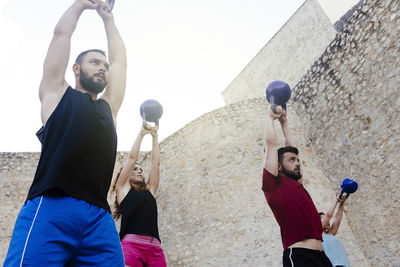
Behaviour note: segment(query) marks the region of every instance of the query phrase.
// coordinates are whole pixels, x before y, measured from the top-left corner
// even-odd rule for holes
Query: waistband
[[[306,254],[323,255],[325,254],[324,251],[316,250],[305,248],[286,248],[288,249],[284,250],[283,255],[288,255],[292,253],[299,254]]]
[[[152,245],[156,246],[161,247],[161,243],[160,242],[157,238],[151,236],[132,234],[127,234],[123,237],[122,241],[133,242],[141,243],[146,244]]]

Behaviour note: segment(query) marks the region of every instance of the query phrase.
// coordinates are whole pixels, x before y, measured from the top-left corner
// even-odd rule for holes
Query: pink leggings
[[[121,243],[125,261],[125,265],[133,267],[139,266],[154,267],[166,267],[166,263],[163,251],[160,244],[159,240],[150,236],[131,234],[126,234],[121,242]]]

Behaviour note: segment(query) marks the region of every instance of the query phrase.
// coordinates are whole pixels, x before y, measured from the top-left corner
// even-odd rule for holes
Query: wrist
[[[288,126],[287,120],[283,121],[280,121],[280,123],[283,129],[284,128]]]
[[[75,1],[72,5],[72,7],[76,9],[76,11],[77,11],[81,13],[86,9],[86,8],[85,4],[81,1]]]
[[[106,28],[109,27],[113,26],[114,22],[114,19],[112,15],[108,15],[110,16],[101,16],[103,22]]]

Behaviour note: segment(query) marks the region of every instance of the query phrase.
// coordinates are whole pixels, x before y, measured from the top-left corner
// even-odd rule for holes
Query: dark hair
[[[115,195],[114,207],[113,210],[112,215],[115,220],[118,220],[121,216],[122,215],[120,206],[117,200],[117,196]],[[112,192],[116,192],[116,188],[117,182],[122,171],[123,167],[124,166],[122,166],[117,173],[115,180],[112,187]],[[143,181],[138,190],[135,191],[142,191],[140,192],[148,191],[150,191],[149,190],[145,181],[143,179]],[[136,164],[140,165],[139,161],[134,164],[136,165]]]
[[[291,152],[297,155],[299,154],[299,152],[297,148],[295,147],[289,146],[285,146],[287,147],[282,147],[278,149],[278,162],[281,163],[282,163],[284,153]]]
[[[84,51],[80,53],[77,57],[75,61],[75,63],[80,65],[82,62],[84,58],[88,53],[92,52],[96,52],[101,54],[105,56],[106,58],[106,54],[103,50],[97,49],[91,49]]]
[[[324,215],[326,214],[323,212],[319,212],[319,216]]]

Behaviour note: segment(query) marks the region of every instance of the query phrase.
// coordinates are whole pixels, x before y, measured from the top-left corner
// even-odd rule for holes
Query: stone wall
[[[362,6],[352,17],[337,36],[294,89],[295,93],[293,100],[297,111],[303,119],[306,140],[315,146],[316,152],[322,160],[320,166],[326,173],[333,186],[345,177],[350,177],[359,182],[359,191],[351,198],[352,204],[347,211],[349,223],[358,240],[363,252],[373,266],[400,266],[400,201],[400,79],[400,3],[396,0],[384,0],[380,1],[364,1]]]
[[[25,200],[29,187],[30,187],[39,158],[40,154],[38,153],[0,153],[0,201],[1,205],[0,214],[0,264],[2,264],[6,255],[13,228],[14,228],[15,221],[21,207]]]
[[[326,210],[339,191],[340,181],[345,177],[354,178],[359,184],[359,190],[346,202],[346,214],[338,235],[346,249],[352,266],[400,266],[399,181],[400,173],[400,89],[399,39],[400,33],[400,5],[398,0],[382,0],[378,1],[364,1],[362,6],[351,18],[301,80],[293,89],[293,98],[288,108],[291,125],[299,144],[304,171],[305,185],[319,210]],[[280,266],[282,250],[278,226],[265,201],[261,188],[261,171],[264,155],[263,135],[264,121],[267,108],[264,98],[256,98],[232,104],[204,115],[190,123],[161,143],[161,182],[157,197],[159,209],[159,224],[162,241],[169,266]],[[15,219],[30,186],[38,159],[38,154],[26,153],[0,153],[0,199],[3,207],[0,213],[0,262],[4,260]],[[117,170],[126,158],[126,153],[118,153]],[[148,154],[143,153],[144,165],[148,173]]]
[[[161,181],[157,196],[159,211],[159,228],[168,266],[281,266],[282,245],[278,226],[267,204],[261,189],[261,180],[264,157],[264,124],[267,107],[265,99],[261,98],[233,104],[204,115],[190,123],[161,143]],[[2,153],[1,157],[0,186],[0,197],[7,209],[0,212],[1,262],[4,258],[17,214],[30,186],[39,154],[19,153]],[[311,194],[318,209],[326,211],[335,199],[339,185],[332,187],[321,171],[317,167],[319,159],[302,135],[302,123],[295,113],[290,113],[289,118],[295,135],[300,145],[305,178],[305,186]],[[348,251],[352,266],[369,266],[364,258],[357,240],[349,227],[345,216],[342,223],[339,235]],[[127,156],[127,152],[119,152],[115,170],[119,170]],[[149,169],[149,154],[143,153],[141,157],[146,175]],[[279,131],[279,142],[283,144],[282,135]],[[351,207],[354,198],[349,200],[347,206]],[[113,203],[112,194],[108,202]]]
[[[310,66],[322,53],[326,47],[335,37],[336,31],[328,18],[316,0],[307,0],[263,48],[222,93],[225,103],[229,104],[247,99],[265,96],[266,85],[273,80],[285,80],[290,86],[294,86],[306,72]]]

